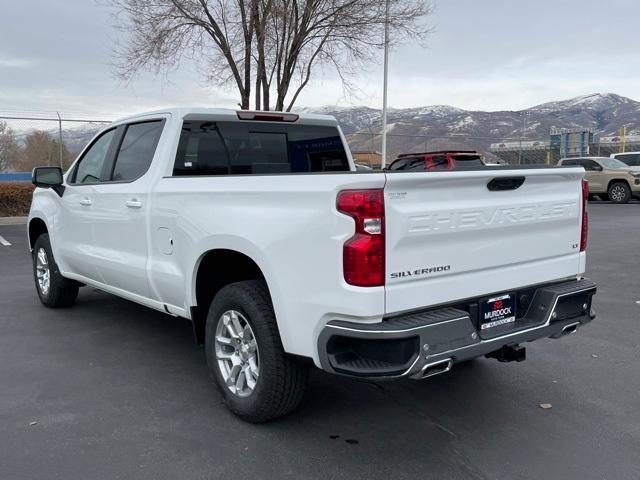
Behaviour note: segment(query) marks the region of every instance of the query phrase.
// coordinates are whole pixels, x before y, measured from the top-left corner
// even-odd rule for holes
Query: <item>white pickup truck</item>
[[[449,371],[456,363],[484,355],[503,361],[524,360],[526,341],[566,335],[594,318],[591,302],[597,286],[584,277],[587,234],[586,189],[582,167],[473,167],[442,171],[357,172],[345,140],[334,117],[215,109],[172,109],[126,118],[109,125],[92,140],[65,175],[56,167],[35,168],[32,181],[36,184],[28,227],[35,282],[41,302],[48,307],[68,307],[74,303],[80,286],[89,285],[168,314],[192,320],[196,340],[204,345],[209,369],[230,409],[245,420],[258,422],[276,418],[294,409],[302,399],[309,365],[337,374],[374,379],[406,377],[418,379]]]

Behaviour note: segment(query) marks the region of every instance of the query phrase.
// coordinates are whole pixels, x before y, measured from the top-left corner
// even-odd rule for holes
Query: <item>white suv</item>
[[[612,154],[609,156],[618,160],[624,163],[630,167],[634,170],[640,170],[640,152],[626,152],[622,153],[618,153]]]

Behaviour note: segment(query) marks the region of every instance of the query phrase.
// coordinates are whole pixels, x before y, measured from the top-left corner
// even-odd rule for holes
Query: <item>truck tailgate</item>
[[[500,167],[474,170],[441,172],[404,172],[388,173],[385,188],[386,256],[386,313],[393,313],[501,292],[578,275],[584,270],[584,254],[580,254],[582,168],[548,168],[514,169]],[[492,183],[497,189],[489,189],[489,182],[498,179]],[[525,182],[514,189],[523,177]]]

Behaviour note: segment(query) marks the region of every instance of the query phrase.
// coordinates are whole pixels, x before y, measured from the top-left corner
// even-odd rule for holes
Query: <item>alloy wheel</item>
[[[609,194],[612,200],[618,202],[624,200],[626,192],[623,186],[617,185],[612,188],[610,194]]]
[[[243,314],[234,310],[228,310],[221,315],[216,328],[215,343],[215,353],[221,375],[228,389],[234,394],[240,397],[247,397],[255,390],[259,376],[259,368],[260,364],[258,347],[254,332]]]
[[[40,291],[43,295],[47,295],[49,291],[50,287],[50,271],[47,254],[44,248],[39,248],[36,255],[36,275],[38,286]]]

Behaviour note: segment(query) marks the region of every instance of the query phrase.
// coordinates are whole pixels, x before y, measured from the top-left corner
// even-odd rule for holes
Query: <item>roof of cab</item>
[[[629,151],[625,152],[619,152],[610,154],[610,158],[614,158],[618,156],[635,155],[636,155],[640,154],[640,151]]]
[[[116,120],[112,123],[124,123],[147,118],[156,115],[170,115],[179,118],[184,118],[188,116],[193,118],[204,116],[209,117],[213,120],[240,121],[255,121],[253,120],[240,120],[237,114],[238,110],[223,108],[183,107],[172,107],[150,111],[128,116]],[[324,125],[337,125],[337,120],[333,116],[327,115],[290,112],[291,113],[298,115],[299,119],[292,123]],[[266,111],[247,111],[266,115],[275,114],[285,114],[289,112]],[[256,120],[261,122],[266,120]]]

